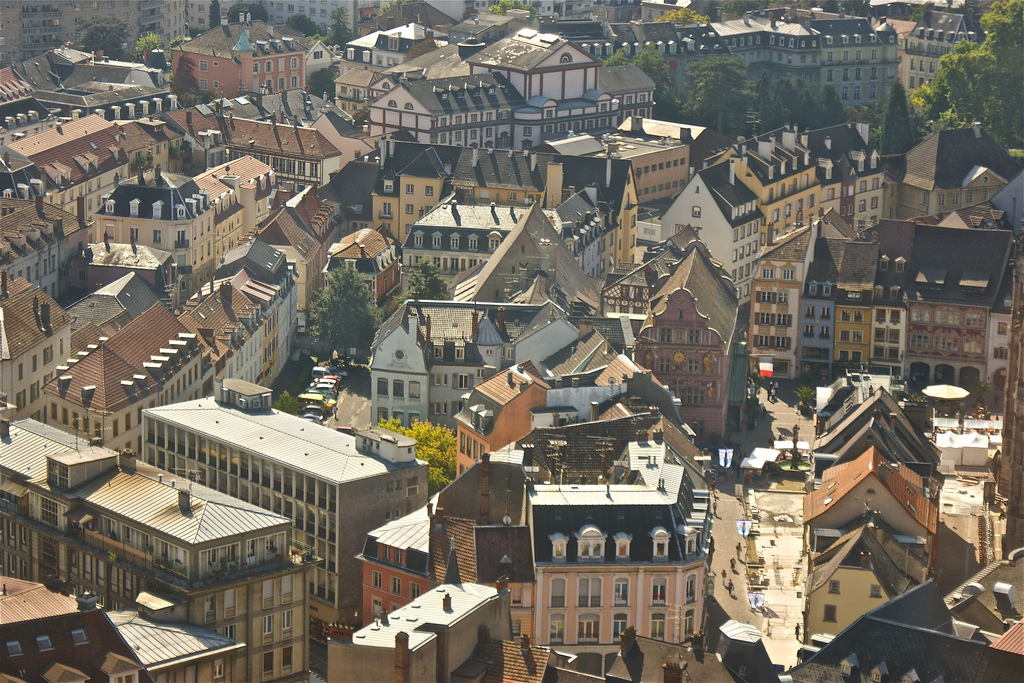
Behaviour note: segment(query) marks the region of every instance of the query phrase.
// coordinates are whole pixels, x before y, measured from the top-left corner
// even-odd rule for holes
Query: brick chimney
[[[527,634],[523,634],[521,637],[521,651],[528,651],[531,646],[531,637]]]
[[[443,597],[443,611],[447,612],[451,612],[453,608],[452,607],[452,599],[450,594],[446,592]]]
[[[87,218],[85,207],[85,196],[78,196],[76,202],[76,213],[80,228],[84,228],[86,226]]]
[[[626,653],[636,640],[636,630],[634,626],[628,626],[620,635],[620,652],[624,654]]]
[[[666,662],[663,666],[663,683],[682,683],[683,677],[683,672],[678,663],[674,662]]]
[[[230,281],[226,281],[221,284],[219,291],[222,301],[227,305],[231,304],[233,290]]]
[[[479,525],[489,525],[489,483],[490,457],[489,453],[483,453],[481,456],[480,466],[481,470],[480,479],[480,500]]]
[[[410,654],[409,645],[409,636],[407,632],[402,631],[396,634],[395,639],[394,670],[394,683],[409,683],[411,679]]]

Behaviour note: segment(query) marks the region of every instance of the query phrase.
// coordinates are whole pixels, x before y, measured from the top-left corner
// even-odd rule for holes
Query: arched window
[[[407,103],[404,105],[404,109],[407,110],[413,110],[413,106],[412,103]]]
[[[560,59],[560,63],[571,63],[572,61],[572,55],[569,53],[566,53],[562,54]]]
[[[601,561],[604,557],[605,535],[595,525],[587,525],[582,528],[576,534],[578,546],[578,557],[579,561]]]
[[[630,556],[630,545],[632,538],[632,536],[623,532],[619,532],[613,536],[616,547],[616,561],[628,561]]]
[[[397,108],[397,105],[396,101],[392,99],[393,100],[389,100],[387,106],[391,108]]]
[[[664,527],[659,526],[652,530],[651,535],[653,542],[653,555],[655,559],[668,559],[669,535]]]
[[[551,580],[550,607],[565,607],[565,579],[556,578]]]
[[[566,550],[568,537],[560,533],[556,533],[548,537],[552,544],[552,557],[554,562],[565,562],[566,558]]]

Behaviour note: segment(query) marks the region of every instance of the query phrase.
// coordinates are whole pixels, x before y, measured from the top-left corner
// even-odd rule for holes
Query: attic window
[[[75,629],[70,632],[75,645],[80,645],[89,643],[88,638],[83,629]]]
[[[578,545],[578,554],[581,561],[599,561],[604,558],[605,535],[595,526],[591,525],[587,525],[576,534]]]
[[[571,63],[572,61],[572,55],[569,53],[564,53],[560,58],[560,63]]]
[[[659,526],[652,530],[651,534],[654,544],[654,558],[668,559],[669,535],[664,528]]]
[[[564,562],[566,558],[567,537],[560,533],[556,533],[549,537],[552,543],[552,557],[555,562]]]
[[[130,216],[138,216],[139,206],[140,202],[137,198],[129,201],[130,211]]]
[[[109,200],[106,202],[105,211],[108,213],[113,213],[115,204],[114,200]]]
[[[16,640],[7,641],[6,645],[9,656],[17,656],[22,654],[22,649],[20,643],[20,641]]]
[[[175,208],[177,209],[176,213],[178,218],[184,218],[185,216],[185,209],[183,205],[179,205]]]
[[[49,635],[45,634],[36,637],[39,652],[53,650],[53,647]]]

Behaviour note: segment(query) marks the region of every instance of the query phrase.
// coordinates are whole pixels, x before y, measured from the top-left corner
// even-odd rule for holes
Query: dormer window
[[[105,204],[105,213],[111,214],[114,212],[115,202],[114,200],[107,200]]]
[[[423,247],[423,237],[422,233],[415,233],[414,236],[414,245],[417,247]]]
[[[565,562],[566,558],[566,552],[568,537],[560,533],[556,533],[548,537],[552,544],[552,557],[554,562]]]
[[[879,264],[879,270],[884,272],[888,270],[889,260],[887,256],[883,255],[880,259]]]
[[[832,286],[829,284],[824,284],[822,288],[822,291],[823,295],[828,296],[831,294]]]
[[[162,210],[163,202],[158,200],[152,204],[152,216],[154,219],[158,219],[162,218]]]
[[[130,216],[139,216],[139,210],[140,200],[136,198],[129,202],[130,210]]]
[[[628,561],[630,558],[630,547],[632,536],[623,532],[618,532],[613,538],[615,542],[616,552],[615,557],[616,561]]]
[[[177,219],[178,218],[180,219],[185,218],[185,207],[182,205],[178,205],[176,208]]]
[[[858,667],[859,663],[856,654],[852,654],[840,662],[840,667],[843,676],[850,676],[854,667]]]
[[[384,192],[389,193],[393,192],[394,185],[392,180],[384,180]]]
[[[651,535],[653,542],[653,555],[655,559],[668,559],[669,535],[667,531],[664,527],[659,526],[652,530]]]
[[[815,282],[811,282],[808,286],[808,291],[810,295],[816,295],[817,293],[817,283]]]
[[[578,557],[579,561],[601,561],[604,557],[604,549],[606,536],[595,525],[586,525],[576,534],[578,546]]]
[[[871,672],[871,679],[872,683],[881,683],[883,679],[888,677],[888,673],[887,666],[884,661],[878,664]]]
[[[901,257],[896,260],[895,264],[896,268],[895,268],[897,273],[903,273],[905,269],[905,260]]]
[[[460,242],[460,238],[459,234],[455,233],[450,236],[450,241],[451,249],[455,250],[459,249]]]
[[[686,546],[686,552],[687,556],[695,555],[697,552],[699,536],[699,532],[695,529],[687,529],[685,538]]]

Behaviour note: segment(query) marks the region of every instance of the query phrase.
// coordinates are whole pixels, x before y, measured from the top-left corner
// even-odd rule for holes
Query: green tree
[[[409,427],[405,427],[396,419],[380,420],[379,427],[414,438],[416,442],[416,458],[428,462],[428,491],[430,495],[437,493],[456,477],[456,437],[453,431],[443,426],[427,422],[416,421]]]
[[[448,300],[448,287],[444,279],[440,276],[438,268],[429,259],[423,259],[413,267],[410,273],[408,290],[405,295],[409,298],[431,300]]]
[[[616,66],[627,65],[631,63],[631,58],[628,52],[625,48],[620,48],[603,62],[603,66]]]
[[[704,15],[699,14],[690,7],[686,7],[665,12],[661,17],[656,20],[658,22],[670,22],[677,25],[707,24],[711,21],[709,17]]]
[[[536,14],[536,8],[529,4],[518,0],[500,0],[497,4],[490,6],[487,11],[492,14],[505,15],[508,10],[526,10],[530,12],[531,17]]]
[[[222,17],[220,0],[211,0],[209,8],[209,22],[208,24],[209,28],[213,28],[221,24]]]
[[[347,7],[343,4],[338,4],[330,11],[330,22],[329,26],[330,42],[335,45],[344,45],[352,39],[352,32],[349,22]]]
[[[1024,91],[1024,22],[1024,0],[1008,0],[1004,2],[995,2],[980,21],[987,37],[980,45],[966,40],[958,43],[953,50],[940,58],[940,70],[932,81],[912,92],[912,100],[923,108],[927,116],[940,126],[969,124],[974,121],[981,122],[987,132],[1005,147],[1020,147],[1024,142],[1024,104],[1019,94]]]
[[[186,36],[180,34],[177,35],[170,41],[169,46],[172,49],[182,44],[187,40]]]
[[[293,397],[286,389],[280,396],[273,406],[277,410],[294,415],[297,415],[299,411],[299,405],[295,397]]]
[[[240,14],[248,13],[251,20],[269,21],[267,10],[261,3],[255,2],[250,3],[236,3],[230,6],[227,12],[227,17],[229,22],[237,22]]]
[[[307,307],[307,328],[313,338],[333,349],[343,349],[368,346],[381,319],[381,312],[374,302],[369,289],[355,270],[348,268],[338,268],[330,273],[325,287],[319,290]]]
[[[306,91],[314,95],[322,97],[325,93],[329,96],[333,95],[335,91],[334,79],[338,76],[331,68],[326,67],[312,73],[308,79]]]
[[[685,111],[694,121],[709,126],[726,135],[735,136],[743,133],[746,127],[746,114],[750,97],[750,86],[746,78],[746,62],[740,57],[712,57],[692,64],[688,69],[688,75],[691,80],[688,99],[685,104]]]
[[[409,49],[404,58],[407,61],[419,56],[426,54],[440,48],[441,46],[437,41],[432,38],[427,38]]]
[[[648,43],[638,51],[633,60],[633,64],[642,70],[655,84],[653,113],[655,118],[667,120],[678,119],[680,107],[678,92],[671,85],[668,65],[660,51],[652,44]]]
[[[162,49],[163,45],[163,41],[161,36],[152,32],[139,36],[135,44],[134,51],[134,61],[142,64],[145,60],[147,52],[154,50]]]
[[[199,86],[195,71],[195,66],[192,56],[188,53],[179,50],[179,57],[172,76],[170,88],[173,93],[178,96],[179,102],[182,107],[189,107],[195,104]]]
[[[914,146],[915,142],[911,124],[905,90],[902,84],[896,80],[891,87],[887,97],[879,144],[881,154],[904,154]]]
[[[121,19],[103,18],[105,19],[90,19],[82,24],[81,35],[81,45],[86,51],[93,52],[101,51],[105,55],[113,59],[118,59],[123,56],[129,40],[130,30],[127,22]]]
[[[391,1],[384,3],[379,10],[379,14],[384,14],[398,8],[399,7],[406,4],[417,1],[418,0],[391,0]]]
[[[846,107],[842,102],[838,92],[834,86],[830,85],[825,85],[821,91],[821,124],[817,127],[827,127],[841,124],[847,122],[849,117]]]
[[[308,37],[318,32],[319,26],[311,19],[306,14],[298,13],[289,17],[285,22],[287,26],[296,30]]]

